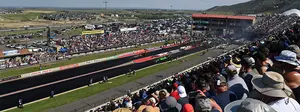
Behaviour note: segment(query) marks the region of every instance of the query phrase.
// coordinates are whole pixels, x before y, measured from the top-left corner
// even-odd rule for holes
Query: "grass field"
[[[122,76],[111,80],[109,81],[113,83],[98,84],[94,85],[93,86],[80,89],[64,94],[54,97],[56,98],[48,99],[44,100],[36,103],[34,103],[27,105],[22,109],[17,108],[15,109],[10,110],[7,112],[43,112],[48,110],[48,109],[57,107],[62,105],[67,104],[86,97],[91,96],[106,90],[131,82],[141,78],[158,72],[167,69],[171,67],[176,66],[182,63],[181,60],[188,60],[198,58],[201,52],[199,52],[192,55],[183,58],[173,62],[168,62],[161,64],[156,65],[137,72],[138,76],[137,74],[135,77]]]
[[[65,32],[64,35],[80,35],[81,34],[83,30],[80,28],[78,29],[74,29],[70,31]]]
[[[16,20],[25,21],[29,21],[33,20],[38,19],[38,17],[42,14],[40,13],[23,13],[19,14],[6,14],[0,15],[2,17],[6,19],[7,20]]]
[[[161,42],[163,43],[159,43],[142,46],[138,47],[125,49],[121,50],[112,51],[103,53],[94,54],[83,56],[73,58],[70,60],[64,60],[56,62],[44,64],[42,65],[44,66],[43,69],[47,69],[61,66],[66,65],[82,62],[91,60],[101,58],[107,57],[119,54],[136,50],[150,47],[154,47],[163,45],[165,43]],[[28,73],[36,71],[40,70],[39,69],[39,65],[32,65],[34,66],[30,66],[21,68],[17,68],[11,69],[4,71],[0,71],[0,78],[6,77],[19,75],[21,74]]]

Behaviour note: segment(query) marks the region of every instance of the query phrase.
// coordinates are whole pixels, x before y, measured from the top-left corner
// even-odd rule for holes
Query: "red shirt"
[[[179,94],[177,90],[176,90],[170,93],[172,94],[169,94],[177,100],[181,98],[180,97]]]

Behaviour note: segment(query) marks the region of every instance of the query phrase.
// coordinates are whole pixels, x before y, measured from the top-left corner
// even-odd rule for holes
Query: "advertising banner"
[[[61,65],[60,70],[65,70],[66,69],[78,67],[78,64],[69,64],[71,65],[62,66]]]
[[[48,73],[60,70],[59,68],[52,68],[54,69],[49,69],[38,71],[25,74],[22,74],[21,77],[22,78],[30,77],[39,75]]]
[[[82,34],[83,35],[96,34],[103,34],[104,32],[104,30],[94,30],[90,31],[83,31]]]
[[[9,56],[16,55],[20,54],[18,50],[12,50],[8,51],[3,51],[3,55],[5,56]]]
[[[135,27],[133,28],[121,28],[120,31],[123,32],[130,31],[134,31],[138,29]]]

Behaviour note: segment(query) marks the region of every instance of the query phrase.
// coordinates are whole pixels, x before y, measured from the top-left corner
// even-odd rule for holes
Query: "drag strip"
[[[65,70],[51,73],[49,73],[33,77],[30,77],[7,82],[5,83],[0,83],[0,89],[1,87],[0,95],[2,95],[21,90],[41,85],[54,82],[60,80],[65,79],[83,74],[111,67],[120,65],[131,61],[139,58],[154,55],[160,53],[169,51],[180,48],[182,45],[178,46],[169,48],[165,48],[160,50],[155,51],[146,53],[142,55],[137,55],[121,58],[116,59],[93,64]]]
[[[93,71],[93,72],[75,76],[70,78],[64,78],[60,80],[51,82],[28,88],[22,89],[4,94],[3,93],[0,97],[0,110],[1,110],[16,106],[18,103],[18,99],[22,99],[24,103],[26,103],[50,96],[50,92],[53,90],[56,94],[71,90],[80,87],[85,86],[89,84],[92,77],[95,82],[100,81],[102,81],[104,75],[110,78],[113,77],[123,74],[127,73],[129,69],[138,69],[153,65],[158,63],[154,60],[153,60],[141,63],[131,63],[131,62],[123,64],[120,64],[116,66],[97,71]],[[173,55],[175,56],[173,57],[178,57],[195,52],[199,51],[204,49],[202,47],[198,47],[185,52],[181,52]],[[74,74],[75,70],[79,70],[77,69],[73,69],[73,71],[69,69],[69,73],[59,74],[61,73],[57,72],[56,76],[66,75],[70,74]],[[7,89],[14,86],[7,85]],[[41,81],[39,80],[32,80],[35,81]],[[31,82],[27,82],[28,83],[33,83]],[[97,66],[93,66],[96,67],[97,69]],[[42,77],[41,80],[43,79]]]

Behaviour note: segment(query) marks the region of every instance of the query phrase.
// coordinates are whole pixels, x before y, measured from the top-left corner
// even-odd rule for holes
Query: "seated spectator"
[[[300,102],[300,77],[299,70],[295,69],[299,66],[300,66],[300,62],[297,59],[296,53],[286,50],[285,50],[281,52],[280,55],[275,57],[276,62],[278,70],[279,68],[281,72],[282,71],[283,76],[286,81],[288,86],[292,89],[297,101]]]
[[[246,99],[242,101],[240,105],[237,107],[236,112],[278,112],[275,110],[271,107],[263,102],[262,101],[251,98],[246,98]]]
[[[221,76],[218,76],[216,82],[215,81],[216,88],[215,86],[216,92],[217,95],[214,97],[212,98],[217,102],[215,103],[219,104],[222,109],[223,110],[227,104],[228,104],[233,101],[237,100],[237,98],[234,92],[233,92],[229,90],[228,89],[227,83],[225,77]]]
[[[183,86],[179,86],[178,89],[178,91],[180,98],[177,100],[179,104],[183,105],[189,103],[189,101],[185,88]]]
[[[188,104],[184,104],[183,107],[182,112],[194,112],[194,108],[191,104],[187,103]]]
[[[237,74],[239,74],[239,72],[242,66],[241,63],[241,59],[236,56],[234,56],[230,61],[230,65],[233,65],[237,70]]]
[[[159,109],[155,109],[155,108],[151,106],[148,106],[144,108],[142,112],[160,112]]]
[[[177,101],[180,97],[178,91],[177,87],[178,89],[178,84],[176,83],[174,83],[172,87],[172,91],[170,95],[173,96]]]
[[[270,68],[270,64],[268,63],[268,59],[265,54],[259,52],[254,55],[254,56],[256,64],[256,67],[259,73],[260,74],[264,74],[264,72],[265,72]]]
[[[287,49],[288,50],[292,51],[292,52],[296,53],[297,58],[299,61],[300,57],[300,48],[296,45],[289,45]]]
[[[159,106],[161,112],[181,112],[182,108],[182,104],[181,106],[174,97],[170,96],[165,99],[167,100],[162,101],[162,102]]]
[[[255,89],[256,90],[260,93],[261,97],[261,101],[267,104],[274,109],[279,112],[299,112],[300,110],[300,106],[298,102],[292,98],[290,98],[292,94],[293,94],[291,89],[285,84],[284,79],[279,73],[273,72],[267,72],[262,76],[258,76],[253,78],[252,82]]]
[[[236,95],[238,100],[241,99],[245,99],[247,97],[248,91],[249,91],[247,86],[244,80],[237,74],[237,70],[235,66],[231,65],[229,65],[226,70],[228,77],[228,84],[229,90],[235,93]]]
[[[255,62],[254,58],[250,57],[244,57],[242,60],[241,65],[242,63],[242,67],[240,75],[244,80],[250,92],[251,91],[253,90],[253,86],[251,82],[252,78],[257,75],[259,75],[259,74],[255,67]]]
[[[210,99],[200,94],[198,94],[197,96],[196,94],[195,101],[195,105],[194,103],[195,107],[195,111],[198,112],[210,112],[212,109],[212,107]]]
[[[205,95],[206,97],[211,98],[216,95],[215,94],[213,91],[213,90],[210,89],[210,85],[206,83],[207,82],[203,79],[199,79],[196,81],[197,89],[202,91]]]

